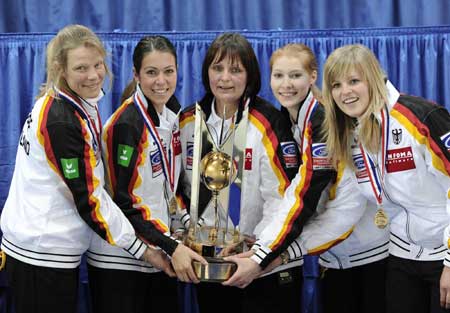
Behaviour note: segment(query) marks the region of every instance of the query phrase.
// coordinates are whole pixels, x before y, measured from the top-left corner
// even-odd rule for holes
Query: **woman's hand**
[[[223,258],[227,261],[231,261],[237,263],[238,267],[235,273],[226,281],[221,284],[227,286],[235,286],[240,288],[244,288],[250,284],[254,279],[261,275],[263,271],[259,265],[254,261],[250,258],[254,253],[255,252],[252,250],[236,255]]]
[[[177,247],[172,255],[172,264],[178,278],[180,280],[184,282],[188,282],[199,283],[199,281],[193,269],[192,264],[194,260],[199,262],[203,264],[203,265],[207,265],[207,261],[201,256],[189,248],[184,245],[180,243]]]
[[[448,267],[444,265],[440,280],[440,304],[442,308],[450,309],[450,267]]]
[[[148,246],[142,257],[143,260],[148,263],[152,265],[156,268],[165,272],[168,276],[172,277],[176,277],[176,273],[175,272],[172,268],[170,261],[170,259],[166,254],[164,251],[156,249],[149,247]]]

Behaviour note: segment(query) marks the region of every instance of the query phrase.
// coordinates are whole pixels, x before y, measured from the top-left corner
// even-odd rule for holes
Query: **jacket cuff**
[[[290,260],[293,260],[301,258],[305,253],[306,255],[306,249],[300,244],[300,240],[299,239],[295,239],[287,249],[287,251],[289,255]]]
[[[444,266],[450,267],[450,249],[447,249],[446,255],[445,255],[443,263],[444,263]]]
[[[144,253],[147,247],[145,243],[140,239],[137,236],[129,248],[125,248],[123,249],[134,257],[134,258],[138,259],[142,258],[141,257]]]
[[[267,259],[267,256],[271,253],[271,249],[266,247],[261,246],[257,243],[256,243],[252,246],[252,251],[253,249],[254,253],[250,258],[254,261],[259,265],[264,268],[270,263]]]

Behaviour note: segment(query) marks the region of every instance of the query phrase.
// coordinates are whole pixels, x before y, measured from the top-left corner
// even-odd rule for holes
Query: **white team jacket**
[[[60,91],[57,99],[54,95],[47,94],[38,100],[25,122],[21,136],[16,158],[16,164],[9,194],[1,218],[1,227],[3,235],[1,248],[9,255],[25,263],[40,266],[60,268],[74,268],[78,266],[82,255],[88,247],[94,230],[109,242],[127,250],[133,258],[139,258],[147,247],[135,235],[134,229],[104,189],[104,173],[97,133],[85,108],[96,104],[91,104]]]
[[[276,213],[276,209],[291,179],[297,171],[298,165],[298,152],[291,133],[288,122],[273,106],[262,99],[258,97],[249,103],[249,115],[247,131],[246,148],[247,153],[244,170],[241,194],[241,216],[239,227],[241,233],[249,236],[258,238],[260,233]],[[189,201],[192,169],[194,134],[194,107],[189,107],[182,115],[180,122],[184,172],[182,178],[183,193],[186,197],[186,202]],[[200,105],[205,113],[208,128],[216,130],[211,132],[219,134],[221,120],[214,111],[213,99],[206,98],[201,101]],[[211,224],[213,220],[213,207],[200,199],[199,212],[201,218]],[[278,268],[277,271],[303,264],[303,255],[297,255],[287,266]],[[187,213],[183,221],[188,220]],[[184,206],[189,207],[187,202]]]
[[[170,163],[173,168],[174,191],[177,187],[181,163],[180,133],[178,120],[180,109],[180,105],[175,97],[170,98],[161,115],[156,112],[153,106],[144,95],[138,85],[135,95],[124,102],[113,114],[105,124],[102,137],[104,157],[108,171],[108,190],[114,200],[130,220],[140,238],[149,244],[155,245],[163,249],[168,255],[172,254],[178,243],[170,237],[171,215],[168,211],[168,200],[172,196],[170,188],[163,171],[163,161],[158,151],[157,140],[150,133],[139,110],[136,106],[136,101],[140,101],[148,116],[154,124],[157,133],[166,151],[169,146],[173,153]],[[98,236],[93,236],[87,255],[87,260],[90,265],[101,268],[109,269],[130,270],[149,273],[159,271],[150,264],[132,258],[124,251],[107,243]]]

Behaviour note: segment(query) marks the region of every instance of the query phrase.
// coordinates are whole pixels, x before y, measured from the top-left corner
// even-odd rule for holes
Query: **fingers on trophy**
[[[191,225],[185,239],[185,244],[204,257],[209,262],[206,266],[194,260],[193,267],[200,281],[219,282],[227,280],[237,269],[236,263],[223,260],[225,256],[242,252],[244,248],[244,237],[240,234],[238,222],[230,218],[230,206],[236,207],[236,203],[240,203],[240,184],[242,177],[241,164],[243,147],[245,140],[235,140],[235,138],[245,138],[245,133],[238,137],[240,125],[244,132],[243,119],[236,131],[233,126],[224,142],[214,143],[204,122],[202,109],[197,108],[196,117],[196,123],[194,150],[194,158],[192,176],[191,205]],[[199,199],[206,196],[200,193],[199,187],[201,183],[212,193],[206,209],[213,210],[212,218],[202,219],[201,223],[198,223],[198,208]],[[205,147],[213,147],[209,151],[205,151]],[[202,118],[199,122],[197,118]]]

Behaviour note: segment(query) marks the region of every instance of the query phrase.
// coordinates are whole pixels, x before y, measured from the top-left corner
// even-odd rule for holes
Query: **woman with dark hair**
[[[174,94],[177,81],[177,69],[176,52],[171,42],[163,36],[152,36],[142,38],[135,48],[133,55],[133,69],[134,79],[126,89],[123,96],[123,103],[108,120],[103,129],[103,151],[107,170],[109,191],[113,199],[128,218],[141,239],[156,249],[162,249],[166,255],[166,262],[172,265],[177,277],[183,282],[198,282],[191,265],[193,260],[204,262],[203,258],[170,236],[172,214],[176,214],[177,208],[175,193],[178,184],[181,162],[181,152],[179,122],[180,105]],[[158,268],[130,258],[127,252],[110,245],[99,237],[94,235],[88,253],[89,278],[94,312],[112,313],[117,312],[138,313],[147,311],[152,312],[179,312],[176,280],[161,272]],[[172,301],[160,301],[169,297]]]
[[[237,132],[242,127],[246,127],[244,152],[246,152],[242,175],[241,194],[239,199],[240,211],[239,231],[246,236],[248,246],[252,243],[274,214],[273,209],[282,198],[285,190],[298,168],[298,151],[287,121],[278,110],[265,100],[257,96],[261,85],[260,71],[257,59],[249,42],[242,35],[235,33],[224,33],[216,38],[207,51],[202,68],[202,79],[206,93],[199,105],[205,114],[205,122],[216,145],[220,144],[220,138],[227,138],[233,121]],[[243,290],[233,287],[226,287],[217,283],[202,283],[196,285],[200,312],[287,312],[300,311],[300,297],[297,291],[301,289],[302,273],[298,267],[302,260],[300,255],[276,271],[256,281],[250,288]],[[189,201],[192,176],[192,149],[194,130],[195,107],[191,106],[183,112],[180,122],[184,173],[182,181],[183,192],[187,205]],[[214,224],[214,208],[206,202],[198,206],[199,222],[209,226]],[[211,195],[210,191],[200,185],[200,195]],[[243,112],[248,105],[248,120],[242,120]],[[234,224],[234,220],[222,212],[222,218]],[[187,212],[183,220],[187,228],[189,221]],[[294,284],[298,288],[291,288]]]

